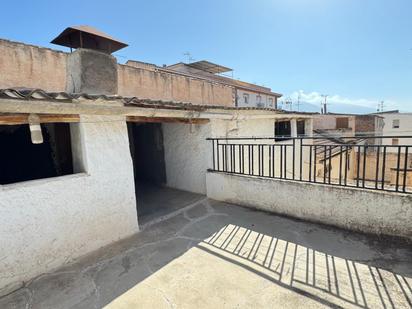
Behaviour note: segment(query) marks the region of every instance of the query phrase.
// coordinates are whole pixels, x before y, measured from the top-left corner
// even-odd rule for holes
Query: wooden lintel
[[[51,114],[38,114],[40,119],[40,123],[66,123],[79,122],[80,120],[79,115],[73,115],[63,114],[59,115]],[[0,113],[0,125],[11,125],[28,124],[28,118],[29,114],[20,113],[18,114],[4,113]]]
[[[184,118],[160,117],[152,117],[132,116],[127,116],[126,119],[129,122],[140,122],[161,123],[174,123],[195,124],[205,124],[209,122],[209,119],[201,118],[190,118],[192,119]]]

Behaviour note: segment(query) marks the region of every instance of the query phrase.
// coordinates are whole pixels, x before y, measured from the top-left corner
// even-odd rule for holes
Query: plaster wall
[[[392,235],[406,238],[412,240],[412,195],[387,193],[349,188],[326,186],[326,185],[279,180],[266,179],[255,177],[232,175],[221,173],[207,172],[207,193],[208,197],[215,200],[228,202],[302,219],[337,226],[347,229],[370,233]]]
[[[222,120],[216,119],[211,121],[211,131],[212,137],[269,137],[274,135],[274,127],[275,119],[263,119],[227,120]]]
[[[206,170],[212,167],[212,142],[205,139],[209,137],[248,137],[257,136],[264,137],[273,136],[274,126],[274,119],[238,120],[233,121],[212,119],[208,124],[200,125],[194,125],[174,123],[162,123],[164,142],[167,186],[188,191],[204,194],[206,193]],[[305,173],[309,164],[308,160],[309,154],[306,148],[303,152],[303,172]],[[254,172],[258,173],[258,150],[255,146],[253,150],[255,155],[253,160]],[[269,157],[265,155],[264,172],[265,176],[269,174]],[[280,163],[280,148],[276,147],[275,164],[277,168]],[[289,160],[287,171],[288,177],[292,177],[292,162]],[[292,148],[288,147],[287,152],[289,158],[292,158]],[[234,164],[236,171],[239,171],[239,160]],[[249,155],[246,151],[245,156],[245,162],[249,160]],[[286,142],[279,142],[279,144],[291,144],[291,140]],[[296,175],[299,170],[299,166],[295,165],[295,171]],[[296,154],[296,160],[299,161],[299,151]],[[279,176],[280,171],[278,167],[275,174]],[[268,148],[264,147],[267,155]]]
[[[137,68],[145,69],[147,70],[156,71],[157,67],[156,65],[149,63],[139,61],[135,60],[128,60],[126,63],[127,66],[131,66]]]
[[[19,287],[24,282],[53,269],[59,267],[101,247],[133,234],[138,231],[132,160],[130,155],[127,129],[124,117],[113,117],[81,116],[81,123],[71,125],[73,149],[74,169],[77,174],[0,186],[0,290],[5,291]]]
[[[189,102],[193,104],[212,105],[233,106],[233,88],[222,84],[214,83],[203,80],[170,73],[150,70],[124,65],[118,65],[118,94],[124,96],[136,96],[140,98],[169,101],[182,102]]]
[[[66,63],[67,53],[25,44],[0,39],[0,88],[20,87],[33,88],[39,88],[48,91],[65,91],[66,83]]]
[[[384,125],[383,126],[382,135],[387,136],[412,136],[412,113],[390,113],[386,114],[385,113],[378,115],[383,117],[383,121]],[[399,138],[399,145],[412,145],[412,138]],[[382,140],[382,144],[389,145],[393,144],[392,138],[385,138]],[[399,128],[393,128],[393,120],[399,120]],[[393,152],[397,153],[397,148],[388,147],[387,150],[389,152]],[[401,152],[405,152],[404,148],[402,148]],[[411,148],[409,148],[409,153],[411,152]]]
[[[398,154],[393,152],[387,152],[385,158],[385,165],[384,176],[385,182],[394,184],[396,180],[396,170],[398,163]],[[378,161],[378,155],[377,151],[373,151],[366,154],[366,160],[365,178],[373,181],[376,177],[376,169]],[[378,175],[378,179],[382,179],[383,161],[383,152],[381,151],[379,155]],[[364,155],[362,152],[359,156],[359,175],[363,175],[364,165],[363,166],[364,159]],[[399,162],[400,170],[403,170],[405,166],[405,153],[401,153],[399,157]],[[358,157],[357,154],[354,158],[354,175],[357,175],[358,164],[357,163]],[[412,168],[412,159],[410,155],[408,155],[406,166],[408,169]],[[403,172],[399,177],[399,183],[401,187],[403,184]],[[410,187],[412,184],[408,179],[405,185]],[[412,174],[409,170],[408,176]]]
[[[166,172],[167,186],[179,189],[202,194],[206,194],[206,173],[208,166],[208,161],[210,157],[209,153],[211,150],[209,143],[206,138],[210,136],[210,124],[195,125],[172,123],[162,123],[163,132],[165,155]]]

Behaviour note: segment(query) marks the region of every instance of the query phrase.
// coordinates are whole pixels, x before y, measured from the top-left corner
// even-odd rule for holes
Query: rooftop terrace
[[[203,198],[188,206],[179,214],[155,225],[149,226],[136,236],[102,249],[72,265],[38,277],[19,290],[0,299],[0,308],[100,308],[106,306],[110,308],[207,308],[229,307],[253,308],[294,307],[317,308],[321,307],[352,308],[409,308],[412,304],[412,247],[393,239],[379,238],[277,216]]]

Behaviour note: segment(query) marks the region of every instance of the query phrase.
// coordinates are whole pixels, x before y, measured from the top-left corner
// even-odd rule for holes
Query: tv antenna
[[[297,105],[297,111],[300,111],[300,103],[301,95],[299,92],[298,96]]]
[[[327,113],[327,98],[329,95],[322,94],[321,97],[325,100],[321,102],[321,107],[322,105],[321,110],[324,115],[325,114]]]
[[[384,110],[384,102],[383,100],[378,103],[377,111],[379,112],[383,112]]]
[[[193,62],[195,60],[192,56],[190,52],[186,51],[188,52],[184,52],[183,54],[186,58],[187,56],[187,63]]]
[[[290,110],[292,110],[293,101],[292,101],[290,97],[288,97],[285,101],[286,106],[290,105],[288,106],[290,106]]]

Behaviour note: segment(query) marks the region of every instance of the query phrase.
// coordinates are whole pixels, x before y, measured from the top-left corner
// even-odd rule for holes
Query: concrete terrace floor
[[[328,307],[361,308],[410,308],[412,300],[412,249],[410,245],[400,243],[390,239],[377,238],[277,216],[232,205],[208,200],[204,198],[174,217],[148,227],[133,237],[97,251],[74,264],[41,276],[30,282],[25,287],[0,299],[0,308],[132,308],[309,308]]]
[[[138,182],[136,190],[136,196],[138,196],[137,211],[139,215],[138,218],[139,226],[142,228],[169,217],[171,215],[178,213],[186,207],[204,198],[203,195],[171,188],[149,184],[142,182]]]

